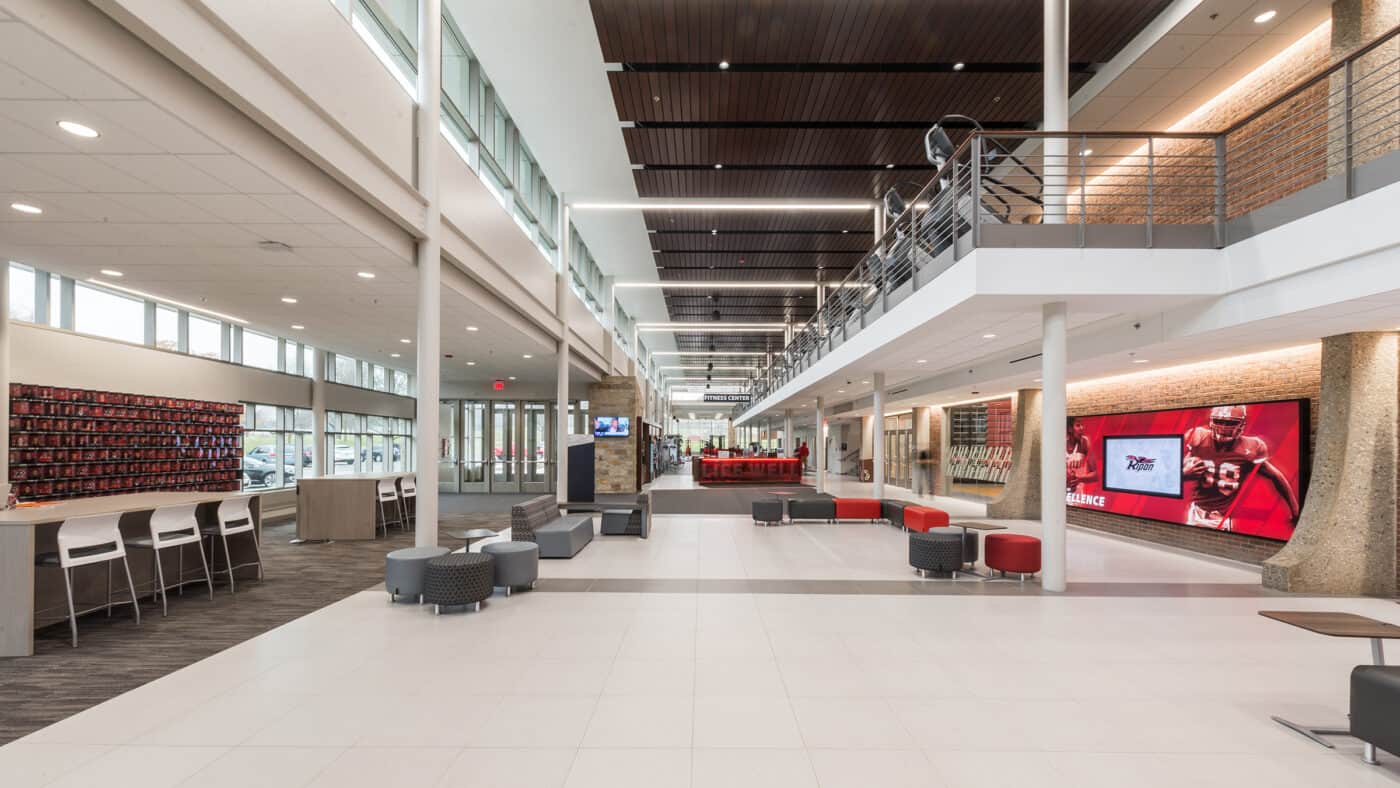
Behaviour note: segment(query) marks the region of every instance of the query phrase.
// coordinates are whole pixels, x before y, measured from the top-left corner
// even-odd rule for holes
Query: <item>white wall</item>
[[[124,343],[26,323],[11,322],[11,378],[13,382],[227,402],[245,401],[308,408],[311,402],[311,379]]]

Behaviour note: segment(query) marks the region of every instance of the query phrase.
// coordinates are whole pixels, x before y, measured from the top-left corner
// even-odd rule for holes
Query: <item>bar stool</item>
[[[394,479],[382,479],[377,482],[377,497],[379,512],[379,520],[383,526],[386,538],[391,524],[402,527],[403,523],[401,513],[398,490]]]
[[[150,517],[150,536],[131,539],[128,546],[149,549],[153,552],[155,592],[160,595],[163,616],[168,615],[168,585],[164,579],[160,551],[167,548],[179,548],[178,557],[177,581],[174,585],[182,590],[184,584],[183,559],[183,546],[192,543],[197,546],[203,567],[210,598],[213,599],[212,575],[203,548],[202,537],[196,516],[197,503],[156,509]]]
[[[408,475],[400,478],[399,485],[402,497],[402,517],[405,528],[416,524],[416,475]]]
[[[225,550],[226,570],[229,577],[231,595],[236,592],[234,578],[234,570],[255,564],[258,568],[258,579],[263,580],[264,576],[257,536],[247,497],[235,497],[221,501],[217,510],[216,525],[201,526],[200,535],[209,537],[211,542],[211,558],[213,553],[212,542],[217,535],[222,542]],[[236,565],[232,565],[232,558],[228,545],[228,536],[250,532],[256,558],[255,562]]]
[[[76,611],[73,596],[72,572],[76,567],[98,563],[106,563],[108,571],[108,598],[106,607],[109,617],[112,605],[111,592],[111,561],[121,559],[126,573],[133,612],[137,624],[140,624],[140,612],[126,554],[125,547],[119,528],[120,514],[103,514],[66,519],[60,526],[57,537],[58,550],[56,561],[64,573],[72,646],[77,647]],[[85,613],[100,609],[95,607],[81,612]]]

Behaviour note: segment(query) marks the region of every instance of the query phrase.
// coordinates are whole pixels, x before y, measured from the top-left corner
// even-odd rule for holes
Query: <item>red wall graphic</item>
[[[1066,497],[1068,506],[1286,541],[1292,536],[1304,491],[1308,405],[1306,399],[1130,413],[1071,417],[1066,426]],[[1104,489],[1106,464],[1115,463],[1114,474],[1121,477],[1143,469],[1161,472],[1163,459],[1175,463],[1175,457],[1161,458],[1140,452],[1122,456],[1107,455],[1104,438],[1119,436],[1181,438],[1181,497],[1150,495]],[[1107,451],[1122,453],[1120,446],[1132,447],[1131,441],[1109,441]]]

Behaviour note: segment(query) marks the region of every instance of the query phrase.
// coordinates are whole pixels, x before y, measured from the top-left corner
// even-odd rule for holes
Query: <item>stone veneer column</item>
[[[1307,593],[1393,595],[1396,589],[1396,536],[1397,386],[1397,341],[1395,333],[1358,333],[1325,338],[1322,345],[1320,414],[1311,478],[1300,521],[1289,544],[1264,564],[1263,585],[1278,590]]]
[[[605,376],[600,382],[590,385],[588,396],[590,417],[626,416],[632,418],[632,435],[627,438],[598,438],[594,440],[595,491],[599,493],[637,493],[638,437],[642,429],[638,380],[630,376]]]
[[[1016,394],[1016,410],[1012,442],[1013,464],[1010,476],[1001,495],[987,506],[987,517],[1006,519],[1038,519],[1040,515],[1040,501],[1041,391],[1037,389],[1021,389]]]

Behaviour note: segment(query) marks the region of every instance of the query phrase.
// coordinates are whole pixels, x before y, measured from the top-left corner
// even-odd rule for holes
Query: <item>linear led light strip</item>
[[[86,281],[102,288],[116,290],[147,299],[175,306],[189,311],[201,313],[247,326],[248,321],[234,316],[197,306],[184,303],[143,291],[88,277]]]
[[[649,354],[653,356],[732,356],[763,357],[769,355],[767,352],[751,351],[654,351]]]
[[[780,332],[787,328],[789,324],[783,323],[749,323],[715,322],[710,323],[694,322],[636,323],[637,330],[642,331],[727,331]]]

